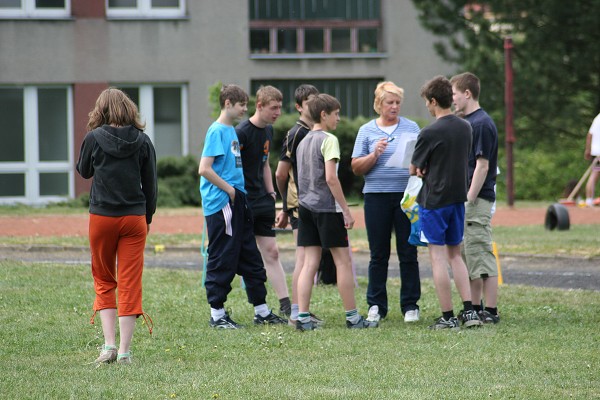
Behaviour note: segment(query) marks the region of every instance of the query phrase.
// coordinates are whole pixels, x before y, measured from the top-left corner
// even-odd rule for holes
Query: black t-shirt
[[[267,195],[269,195],[266,191],[263,176],[264,176],[263,169],[265,164],[268,160],[270,145],[272,141],[273,133],[272,125],[268,125],[264,128],[259,128],[252,124],[249,120],[244,120],[235,127],[238,136],[240,147],[245,185],[248,199],[250,203]]]
[[[298,146],[310,130],[307,124],[301,120],[298,120],[294,126],[289,130],[283,142],[280,156],[280,160],[291,163],[291,169],[293,180],[291,178],[288,182],[287,192],[284,199],[283,204],[286,211],[290,208],[298,208],[298,200],[297,196],[298,190],[297,182],[298,182],[297,160],[296,155]]]
[[[469,186],[473,177],[477,159],[480,157],[489,161],[489,167],[486,178],[478,196],[491,202],[495,201],[496,196],[495,189],[497,171],[498,137],[497,129],[492,118],[481,108],[464,117],[471,125],[473,137],[472,150],[469,157]]]
[[[470,124],[464,120],[452,114],[440,118],[430,125],[422,129],[417,141],[412,159],[412,164],[424,171],[423,186],[416,200],[422,208],[433,209],[439,208],[456,203],[465,202],[467,198],[468,182],[468,163],[472,140],[472,130]]]

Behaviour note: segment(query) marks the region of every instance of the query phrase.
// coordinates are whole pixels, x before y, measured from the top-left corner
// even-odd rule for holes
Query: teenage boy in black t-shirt
[[[453,311],[450,278],[447,269],[447,262],[451,266],[455,284],[463,302],[464,310],[462,314],[465,328],[482,324],[477,314],[473,309],[467,269],[461,255],[460,245],[463,239],[464,227],[464,203],[467,198],[468,170],[468,158],[471,147],[472,133],[469,123],[452,114],[452,86],[446,77],[437,76],[425,84],[421,90],[421,94],[431,115],[435,117],[437,121],[422,129],[417,141],[409,170],[411,175],[416,175],[423,178],[423,186],[416,200],[420,204],[419,215],[422,231],[421,240],[427,242],[431,260],[434,284],[443,315],[429,328],[434,329],[459,329],[459,322]]]
[[[279,253],[273,228],[275,221],[275,203],[276,197],[268,158],[273,136],[273,124],[281,114],[283,96],[279,90],[271,85],[259,88],[256,94],[256,110],[253,116],[236,126],[236,130],[240,145],[243,171],[248,200],[251,208],[254,220],[254,233],[265,267],[268,278],[272,285],[280,302],[280,314],[289,317],[291,313],[291,306],[285,273],[279,259]]]
[[[298,146],[313,126],[313,122],[308,109],[307,100],[312,95],[318,95],[319,91],[313,86],[308,84],[304,84],[295,89],[295,108],[300,114],[297,122],[288,132],[283,142],[280,158],[275,175],[277,186],[283,200],[283,208],[276,217],[276,227],[285,228],[289,221],[291,225],[295,242],[297,242],[298,226],[298,188],[297,184],[298,174],[296,152]],[[298,315],[298,279],[304,263],[304,247],[297,245],[296,250],[295,265],[292,280],[292,288],[291,315],[289,319],[290,325],[295,326]],[[312,321],[322,325],[322,320],[311,314]]]

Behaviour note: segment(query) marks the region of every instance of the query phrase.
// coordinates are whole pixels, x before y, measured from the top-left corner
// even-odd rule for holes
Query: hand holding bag
[[[411,232],[408,241],[411,245],[418,246],[427,246],[427,243],[425,243],[420,240],[421,234],[421,228],[419,218],[419,206],[417,202],[417,196],[423,185],[422,179],[413,175],[409,177],[407,186],[400,204],[401,208],[411,222]]]

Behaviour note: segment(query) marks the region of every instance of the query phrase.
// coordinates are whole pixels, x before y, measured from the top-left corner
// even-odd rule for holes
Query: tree
[[[503,38],[510,35],[514,41],[513,64],[514,72],[515,126],[517,137],[517,148],[521,150],[547,152],[549,156],[558,149],[572,152],[577,159],[570,167],[577,171],[583,164],[583,148],[587,131],[594,116],[600,112],[600,0],[491,0],[483,1],[449,0],[413,0],[423,27],[442,38],[436,43],[436,49],[442,58],[457,65],[457,72],[470,71],[479,76],[482,82],[481,103],[497,122],[502,142],[504,109],[504,73]]]

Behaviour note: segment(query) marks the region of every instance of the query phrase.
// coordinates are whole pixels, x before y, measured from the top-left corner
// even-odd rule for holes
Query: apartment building
[[[138,105],[159,156],[200,154],[205,131],[212,121],[209,88],[217,82],[236,83],[253,93],[262,84],[273,84],[282,90],[290,112],[295,87],[300,83],[310,83],[340,99],[344,116],[372,115],[373,91],[378,80],[392,80],[406,89],[403,115],[428,118],[418,90],[424,81],[437,74],[452,73],[452,67],[442,63],[433,50],[433,37],[420,27],[415,10],[410,0],[0,0],[0,120],[3,124],[0,135],[0,203],[41,204],[76,196],[89,190],[89,182],[80,178],[74,168],[86,130],[87,117],[100,91],[109,86],[116,86],[126,91]]]

